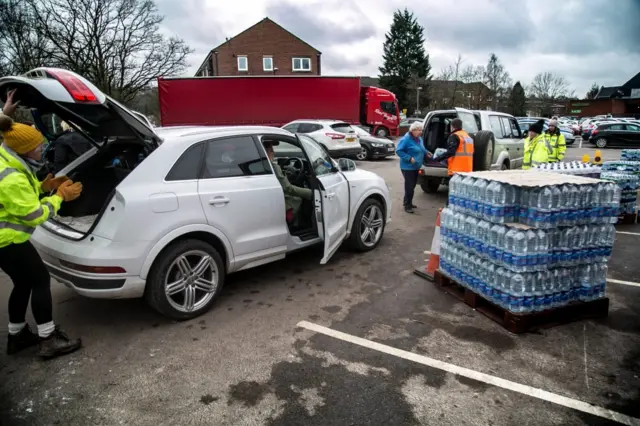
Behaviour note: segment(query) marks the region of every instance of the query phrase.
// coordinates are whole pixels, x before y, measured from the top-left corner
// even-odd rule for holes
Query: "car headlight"
[[[382,147],[385,145],[381,143],[372,143],[372,146],[375,147]]]

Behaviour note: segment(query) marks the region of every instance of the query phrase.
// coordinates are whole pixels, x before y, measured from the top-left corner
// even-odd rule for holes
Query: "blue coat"
[[[418,137],[417,141],[408,131],[400,140],[397,145],[396,153],[400,158],[400,170],[419,170],[423,164],[424,158],[428,151],[424,146],[422,137]],[[412,157],[416,161],[412,164],[410,160]]]

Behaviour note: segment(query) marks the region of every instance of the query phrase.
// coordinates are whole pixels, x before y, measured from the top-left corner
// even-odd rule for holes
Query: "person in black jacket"
[[[432,160],[437,162],[441,162],[455,156],[459,146],[460,140],[455,132],[462,129],[462,121],[458,118],[452,120],[451,125],[451,132],[447,140],[446,147],[446,152],[441,153],[433,158]]]

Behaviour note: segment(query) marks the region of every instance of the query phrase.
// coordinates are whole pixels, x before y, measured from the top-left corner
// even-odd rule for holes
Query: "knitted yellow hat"
[[[5,144],[16,153],[22,155],[32,151],[44,142],[44,137],[39,131],[30,126],[20,123],[16,123],[8,116],[0,114],[0,132],[2,135]]]

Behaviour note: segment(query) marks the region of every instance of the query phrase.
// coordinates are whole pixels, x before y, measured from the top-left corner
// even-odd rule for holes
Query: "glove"
[[[64,176],[54,177],[50,172],[46,177],[41,183],[41,187],[44,192],[50,192],[57,189],[62,183],[69,179],[68,177]]]
[[[79,197],[82,191],[82,184],[79,182],[74,182],[70,179],[63,182],[58,186],[56,194],[59,196],[66,202],[74,200]]]

